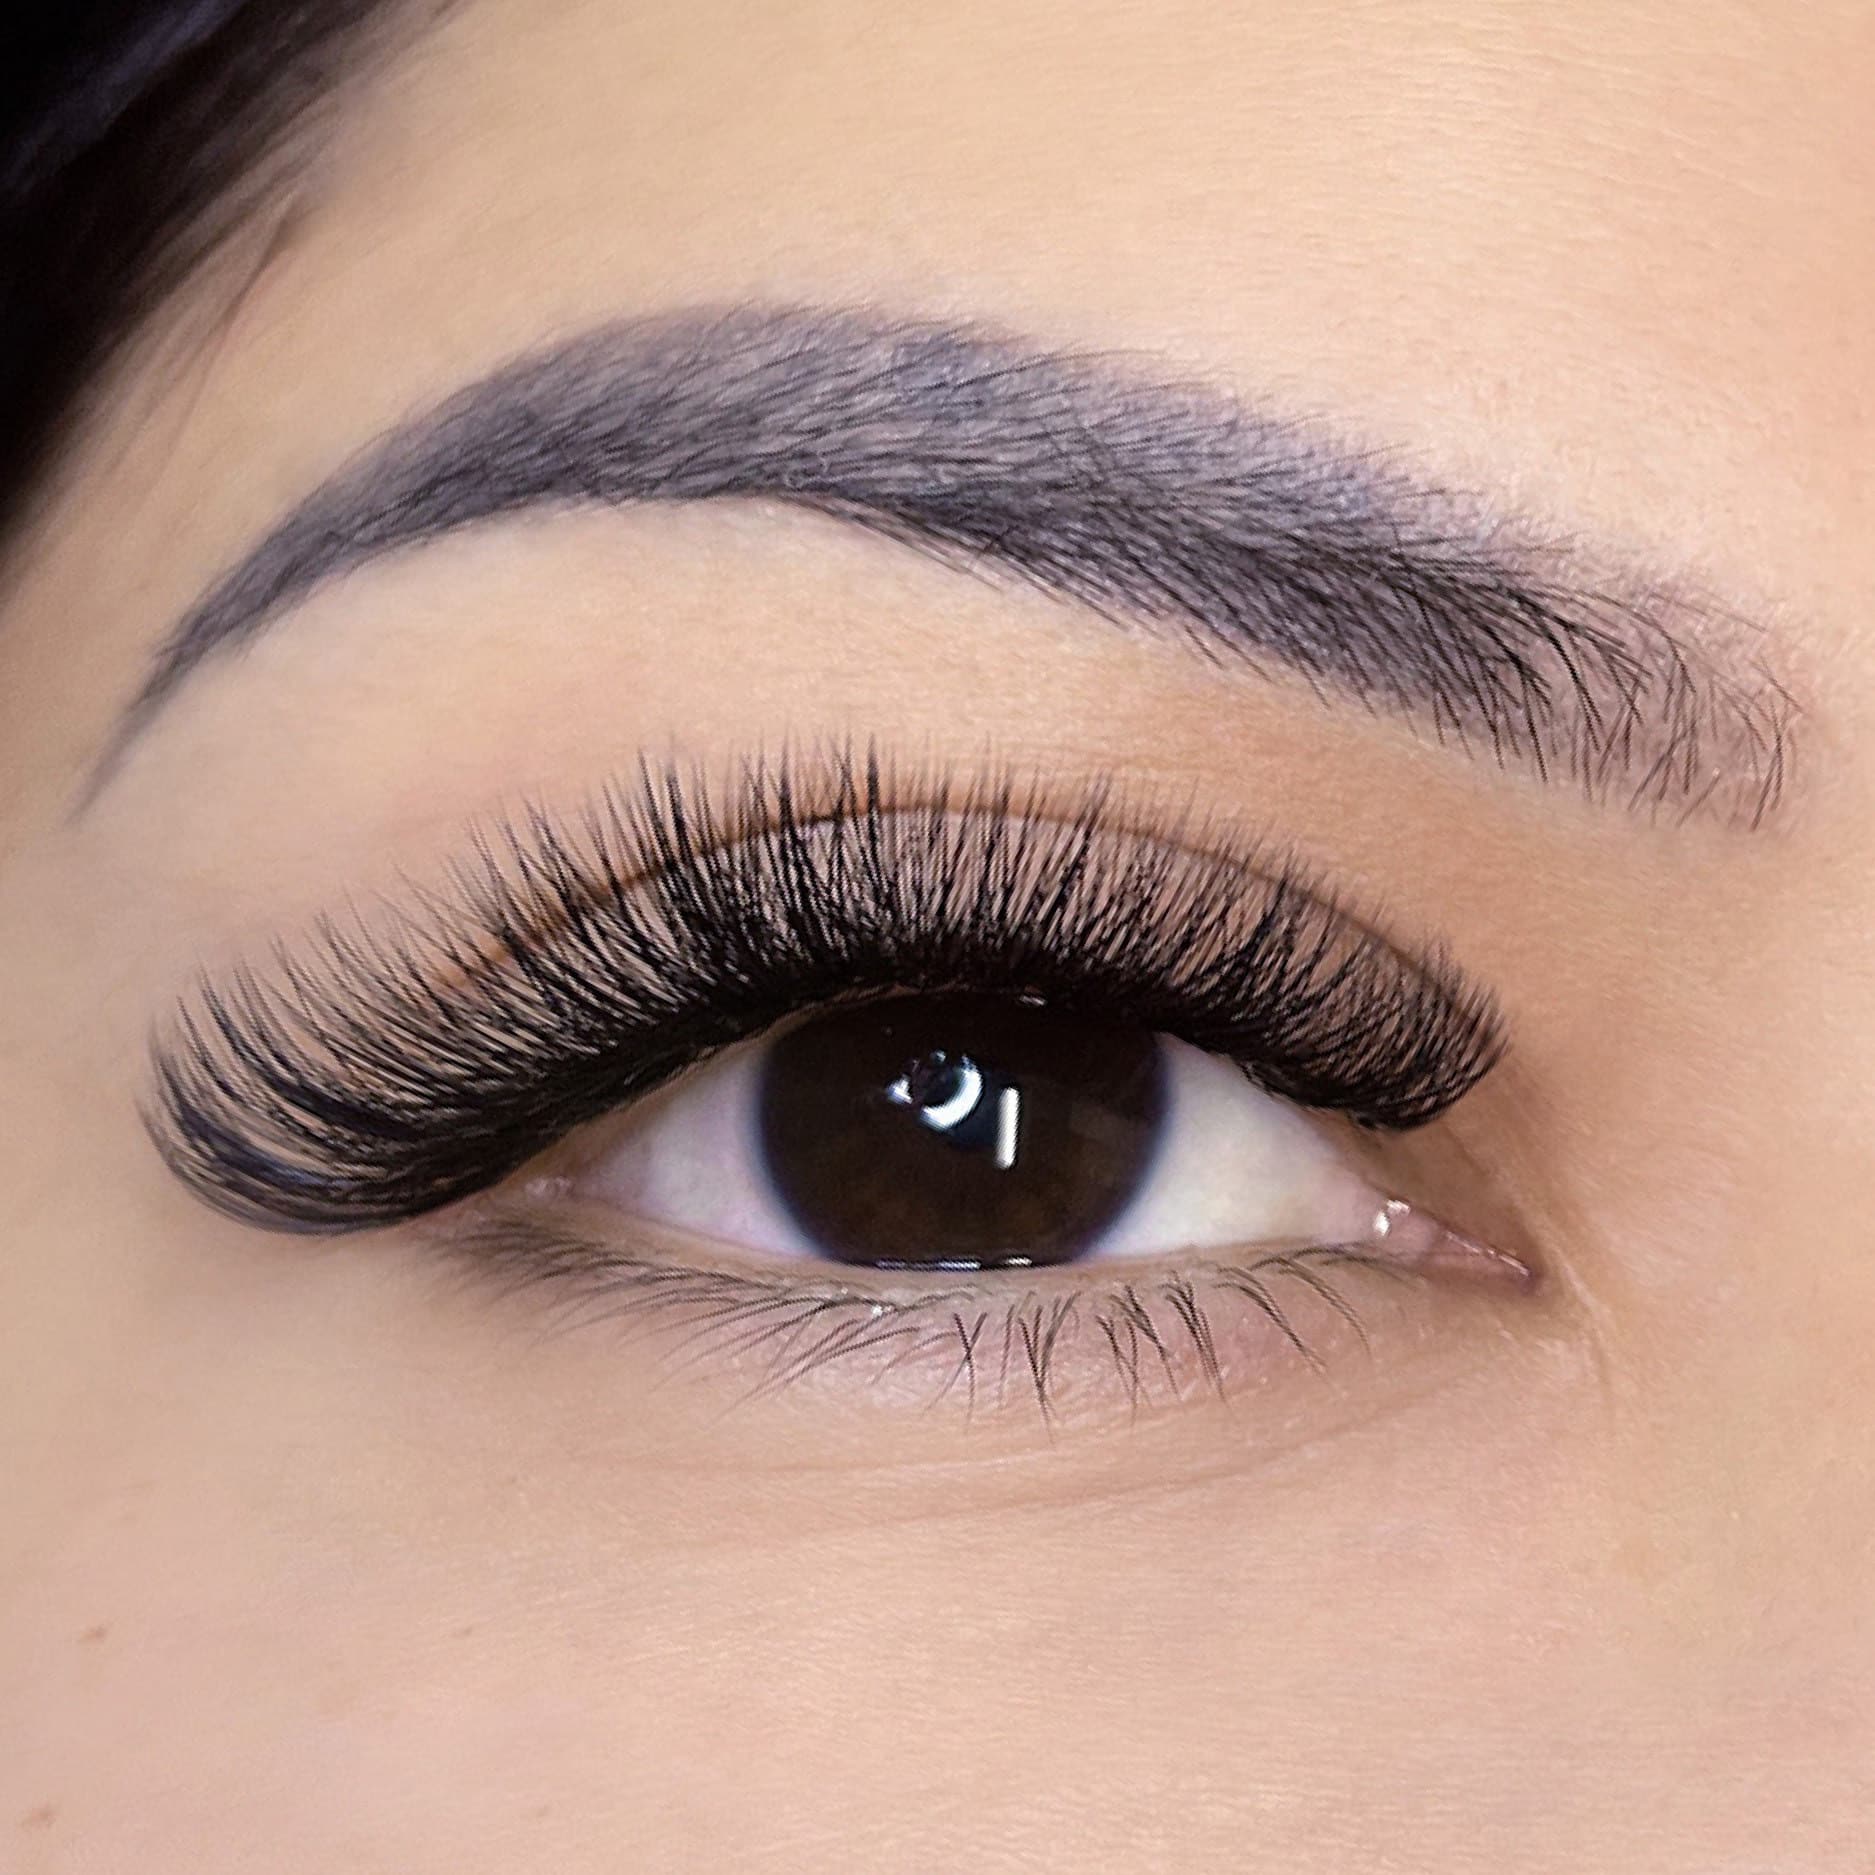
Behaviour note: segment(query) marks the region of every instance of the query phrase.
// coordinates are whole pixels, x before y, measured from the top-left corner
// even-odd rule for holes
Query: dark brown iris
[[[892,998],[816,1016],[784,1034],[768,1048],[759,1094],[759,1129],[769,1177],[795,1219],[821,1255],[847,1263],[889,1267],[965,1267],[1060,1263],[1081,1254],[1130,1201],[1153,1159],[1167,1100],[1160,1045],[1149,1032],[1007,999],[949,992]]]

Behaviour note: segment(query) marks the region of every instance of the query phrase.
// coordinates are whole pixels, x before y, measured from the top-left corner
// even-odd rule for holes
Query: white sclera
[[[1168,1037],[1159,1039],[1168,1083],[1167,1117],[1160,1144],[1137,1194],[1099,1240],[1098,1255],[1146,1256],[1187,1249],[1358,1243],[1369,1238],[1384,1199],[1350,1170],[1321,1129],[1291,1105],[1256,1088],[1235,1064]]]
[[[1076,1262],[1162,1256],[1181,1251],[1359,1243],[1370,1238],[1385,1200],[1348,1167],[1320,1129],[1290,1105],[1255,1088],[1234,1064],[1167,1037],[1161,1038],[1168,1099],[1159,1144],[1131,1200]],[[711,1241],[777,1257],[812,1257],[816,1248],[772,1188],[764,1168],[757,1121],[764,1040],[728,1049],[649,1101],[573,1182],[578,1194],[612,1203],[628,1214]]]

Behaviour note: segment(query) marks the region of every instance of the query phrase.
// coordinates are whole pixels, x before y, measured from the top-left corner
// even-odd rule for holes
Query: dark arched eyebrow
[[[1641,577],[1583,577],[1581,557],[1410,478],[1373,453],[1340,449],[1310,428],[1262,415],[1219,389],[1172,379],[1110,355],[1048,350],[991,330],[839,309],[744,307],[685,311],[617,323],[512,362],[388,433],[299,503],[174,626],[109,740],[87,787],[88,800],[193,672],[254,639],[324,582],[394,551],[519,511],[745,497],[795,504],[960,564],[1017,578],[1122,624],[1169,631],[1214,660],[1302,678],[1322,696],[1405,718],[1444,743],[1627,807],[1760,825],[1784,793],[1793,704],[1771,672],[1736,655],[1746,628]]]

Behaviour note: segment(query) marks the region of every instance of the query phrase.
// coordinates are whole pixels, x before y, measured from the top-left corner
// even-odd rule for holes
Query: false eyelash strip
[[[1112,789],[1096,787],[1064,813],[1041,782],[965,782],[837,752],[746,764],[722,787],[698,773],[646,766],[563,821],[534,809],[477,832],[441,888],[318,921],[300,942],[277,944],[267,962],[200,977],[154,1036],[149,1128],[168,1165],[203,1200],[271,1229],[334,1232],[405,1220],[491,1186],[576,1127],[647,1094],[711,1054],[809,1009],[849,998],[954,988],[1031,998],[1164,1032],[1234,1061],[1267,1092],[1378,1129],[1409,1129],[1443,1114],[1493,1067],[1504,1045],[1492,1003],[1439,957],[1412,962],[1285,867],[1197,826],[1142,832]]]

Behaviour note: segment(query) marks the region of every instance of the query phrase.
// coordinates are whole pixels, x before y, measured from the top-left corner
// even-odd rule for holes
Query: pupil
[[[758,1094],[758,1130],[767,1176],[820,1255],[845,1263],[889,1267],[974,1267],[1061,1263],[1081,1254],[1125,1208],[1151,1166],[1167,1103],[1157,1037],[1140,1029],[983,994],[948,993],[894,998],[817,1015],[769,1044]]]

